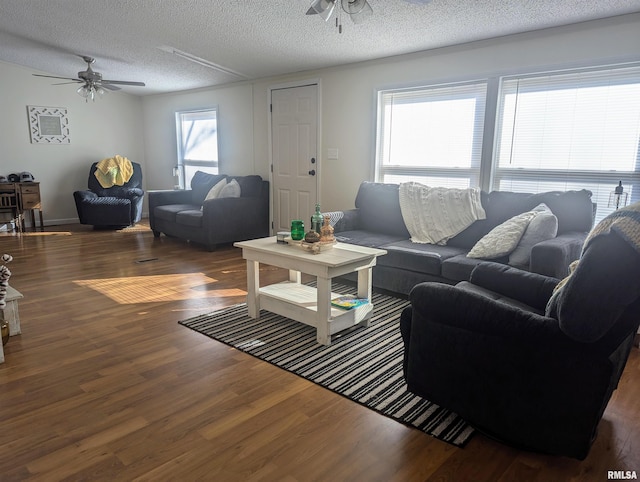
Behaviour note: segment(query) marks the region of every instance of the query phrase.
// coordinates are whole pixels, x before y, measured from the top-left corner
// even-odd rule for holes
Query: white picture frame
[[[70,134],[68,112],[66,108],[60,107],[27,106],[31,143],[39,143],[59,145],[60,144],[70,144]]]

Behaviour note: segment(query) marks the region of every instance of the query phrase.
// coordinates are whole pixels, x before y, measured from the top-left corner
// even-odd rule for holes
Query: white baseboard
[[[52,226],[70,224],[80,224],[79,218],[75,217],[75,218],[48,219],[44,219],[44,226]],[[32,228],[32,226],[29,218],[27,216],[25,219],[25,228]],[[148,213],[143,211],[142,216],[143,219],[148,219]],[[3,224],[1,221],[0,224],[0,232],[4,231],[2,228]],[[36,218],[36,227],[39,227],[39,222]],[[3,223],[5,224],[9,224],[11,223]],[[6,231],[6,227],[4,230]]]
[[[76,216],[76,218],[56,219],[44,219],[44,226],[52,226],[68,224],[79,224],[79,220]],[[32,228],[30,220],[25,220],[25,227]],[[40,221],[36,220],[36,227],[39,227],[39,222]]]

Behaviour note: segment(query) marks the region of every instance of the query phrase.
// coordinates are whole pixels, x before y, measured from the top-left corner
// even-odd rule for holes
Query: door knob
[[[316,172],[313,168],[312,170],[308,171],[308,174],[312,176],[315,176]]]

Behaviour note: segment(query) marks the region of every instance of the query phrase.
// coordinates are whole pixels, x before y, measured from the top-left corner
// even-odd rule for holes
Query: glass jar
[[[321,230],[323,225],[323,217],[321,212],[320,211],[320,205],[316,204],[315,208],[315,212],[311,217],[311,230],[315,231],[316,233],[321,234]]]
[[[293,220],[291,223],[291,238],[297,241],[303,239],[305,235],[305,231],[304,224],[302,220]]]

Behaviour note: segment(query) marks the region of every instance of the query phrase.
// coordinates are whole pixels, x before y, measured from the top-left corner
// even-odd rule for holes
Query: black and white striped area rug
[[[419,429],[432,436],[460,447],[470,439],[474,431],[467,423],[454,413],[408,392],[402,373],[403,345],[399,329],[399,320],[402,309],[408,305],[408,301],[375,293],[372,300],[375,308],[369,328],[357,328],[333,339],[330,347],[317,344],[315,328],[262,310],[259,322],[248,317],[246,304],[239,304],[210,314],[198,316],[179,323],[180,324],[303,377],[402,423]],[[355,292],[353,288],[333,283],[332,291],[345,294]]]

